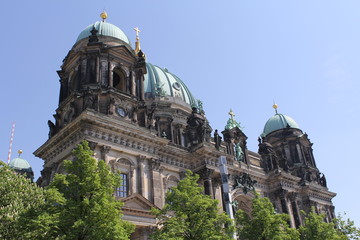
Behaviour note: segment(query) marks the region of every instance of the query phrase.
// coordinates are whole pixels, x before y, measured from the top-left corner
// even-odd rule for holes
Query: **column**
[[[301,224],[300,214],[299,209],[297,202],[297,193],[291,193],[290,195],[289,193],[293,215],[294,220],[295,224],[295,227],[298,228]]]
[[[145,158],[147,157],[139,155],[137,160],[138,160],[137,177],[137,192],[143,196],[146,197],[144,194],[145,194],[144,174],[144,170]]]
[[[104,145],[100,147],[101,155],[101,159],[105,161],[104,162],[108,164],[107,154],[108,154],[111,148],[110,146],[106,146]]]
[[[206,168],[203,169],[198,172],[199,176],[200,174],[201,179],[203,179],[204,183],[204,188],[205,194],[211,196],[211,198],[214,198],[213,189],[213,188],[211,177],[212,173],[213,175],[214,170]]]

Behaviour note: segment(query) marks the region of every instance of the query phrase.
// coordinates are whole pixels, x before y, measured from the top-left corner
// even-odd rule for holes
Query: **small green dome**
[[[295,120],[288,116],[281,114],[275,114],[274,116],[269,119],[266,123],[264,127],[263,133],[260,135],[264,137],[270,133],[275,131],[278,130],[286,128],[295,128],[299,129],[299,127]]]
[[[146,62],[147,72],[144,77],[144,83],[145,97],[152,98],[158,96],[163,97],[168,96],[180,99],[188,104],[192,106],[197,105],[197,103],[195,99],[187,87],[182,81],[182,80],[173,74],[169,72],[166,68],[164,69]]]
[[[15,158],[11,160],[9,164],[9,167],[15,170],[20,171],[29,172],[33,172],[31,167],[29,163],[24,159],[19,158]]]
[[[90,36],[91,36],[91,31],[94,26],[97,31],[98,31],[97,35],[100,36],[107,36],[116,38],[123,41],[128,44],[130,45],[130,43],[129,39],[126,35],[121,29],[114,25],[110,23],[99,21],[98,21],[93,24],[90,25],[83,30],[79,35],[76,41],[77,42]]]

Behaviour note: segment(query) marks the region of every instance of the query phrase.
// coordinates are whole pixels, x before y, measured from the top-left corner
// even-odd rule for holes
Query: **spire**
[[[105,10],[100,14],[100,18],[101,17],[103,22],[105,22],[105,19],[107,19],[108,15],[105,11]]]
[[[229,113],[228,113],[231,117],[232,121],[233,120],[235,115],[233,111],[232,110],[231,108]]]
[[[240,123],[237,122],[234,118],[235,114],[232,110],[231,108],[229,113],[228,113],[230,116],[229,120],[227,122],[227,126],[226,124],[225,129],[229,129],[229,130],[235,127],[238,127],[241,131],[242,127],[241,128]]]
[[[278,114],[277,110],[278,106],[275,102],[273,105],[274,110],[275,108],[275,113]]]
[[[136,38],[135,49],[135,53],[138,54],[141,50],[140,46],[139,33],[140,31],[138,27],[135,27],[134,29],[136,32]]]
[[[19,153],[18,158],[20,158],[20,157],[23,152],[22,150],[18,150],[18,155]]]

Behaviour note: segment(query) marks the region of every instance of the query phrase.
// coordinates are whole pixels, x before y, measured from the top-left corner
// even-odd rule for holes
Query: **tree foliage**
[[[129,236],[134,229],[133,225],[125,221],[121,220],[121,209],[123,202],[116,200],[113,194],[115,189],[120,183],[119,175],[111,172],[109,166],[103,161],[98,161],[92,157],[93,153],[89,148],[88,144],[85,140],[72,151],[75,157],[74,161],[64,161],[64,167],[67,174],[56,174],[48,189],[49,203],[47,211],[42,217],[56,222],[56,225],[51,228],[52,235],[60,239],[104,239],[102,240],[111,239],[129,239]]]
[[[13,172],[5,163],[0,161],[0,239],[17,239],[15,240],[23,239],[27,239],[23,236],[28,232],[23,228],[21,223],[25,215],[27,215],[31,212],[33,216],[36,215],[45,204],[45,191],[37,186],[24,176]]]
[[[153,209],[153,212],[156,216],[159,222],[158,223],[159,228],[152,234],[152,239],[157,240],[225,240],[232,239],[234,228],[231,219],[224,213],[219,213],[218,205],[218,201],[210,198],[210,196],[202,194],[203,188],[198,185],[199,176],[190,172],[192,171],[187,171],[185,178],[179,182],[177,186],[172,188],[166,194],[166,203],[162,210],[157,209]]]
[[[287,214],[276,214],[275,210],[271,202],[268,198],[261,198],[257,195],[252,201],[252,206],[251,217],[245,211],[239,210],[235,213],[236,226],[239,239],[246,240],[299,240],[299,234],[297,230],[290,227],[288,223],[289,217]]]
[[[313,240],[341,240],[356,239],[360,239],[360,231],[354,226],[354,222],[348,219],[343,221],[341,214],[332,222],[328,223],[324,221],[326,215],[322,214],[317,214],[313,208],[312,211],[306,214],[303,210],[302,213],[306,216],[304,225],[299,228],[299,231],[301,235],[301,239],[304,240],[312,239]]]
[[[335,227],[343,234],[349,239],[360,240],[360,229],[355,226],[354,221],[353,221],[349,219],[344,220],[344,218],[341,214],[337,214],[339,215],[334,220]],[[344,216],[346,215],[344,212]]]

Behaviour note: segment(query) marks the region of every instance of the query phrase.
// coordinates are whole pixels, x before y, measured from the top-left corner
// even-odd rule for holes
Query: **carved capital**
[[[90,141],[88,141],[89,145],[89,148],[93,151],[94,151],[98,143]]]
[[[213,173],[215,171],[212,169],[204,168],[200,170],[196,173],[199,174],[201,179],[209,179]]]
[[[140,155],[137,157],[138,162],[140,163],[144,163],[144,162],[146,158],[146,156]]]

